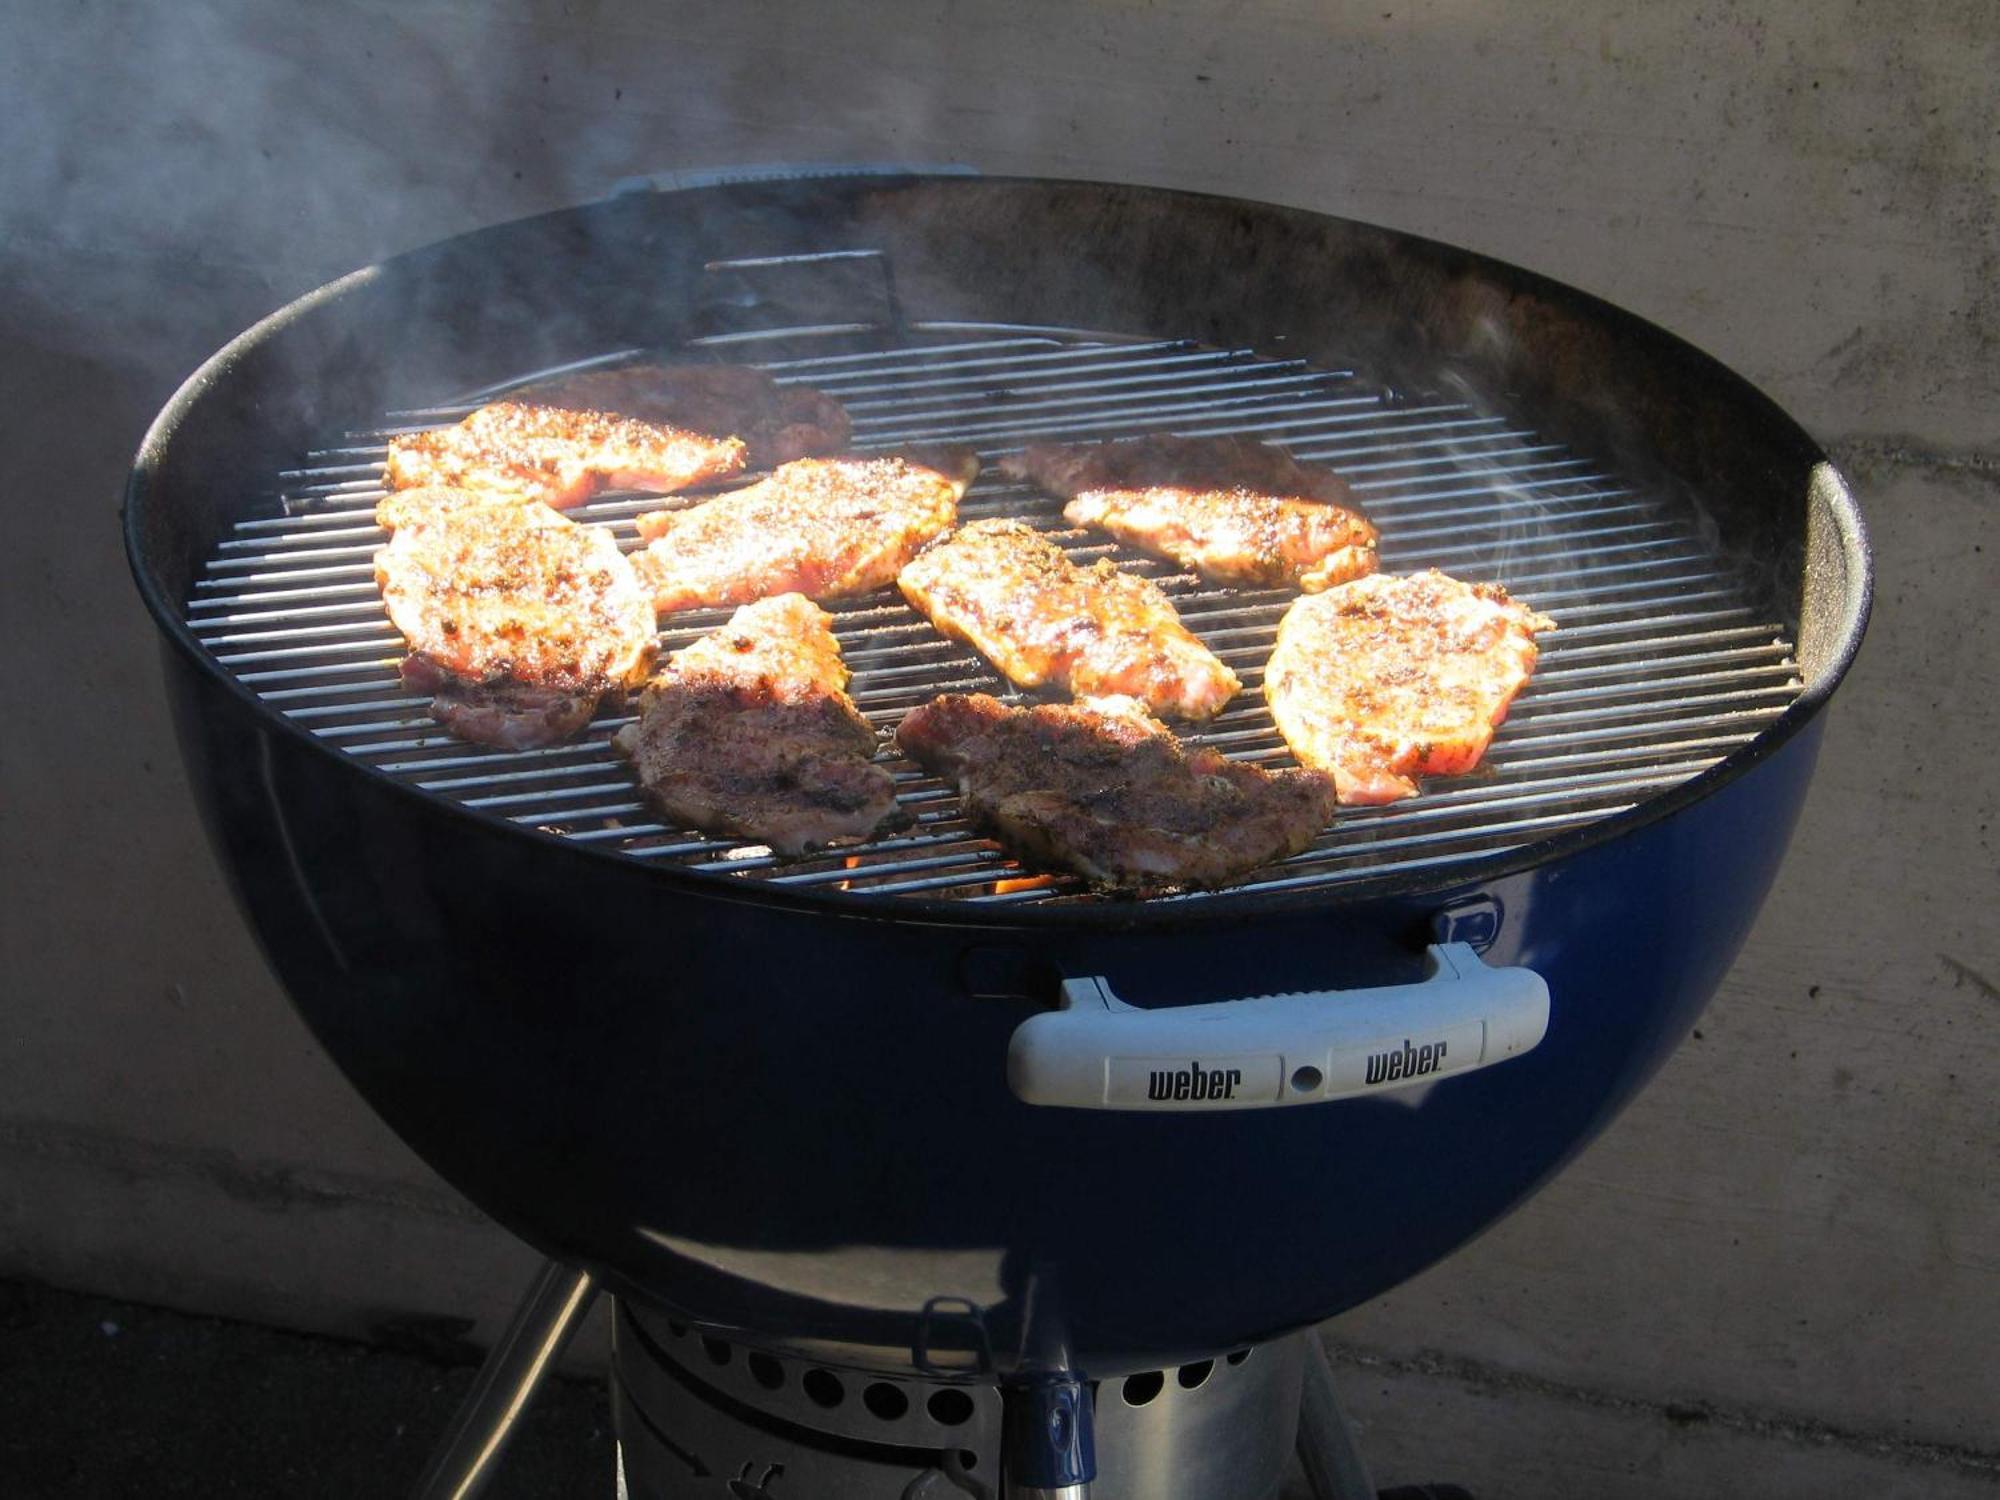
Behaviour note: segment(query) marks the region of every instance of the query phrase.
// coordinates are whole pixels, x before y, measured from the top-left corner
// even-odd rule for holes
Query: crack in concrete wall
[[[1840,467],[1860,469],[1899,468],[1910,469],[1941,478],[1970,478],[2000,487],[2000,454],[1980,449],[1942,449],[1924,445],[1921,440],[1910,437],[1877,437],[1834,440],[1827,447]]]
[[[0,1155],[11,1154],[92,1167],[130,1181],[165,1178],[190,1179],[214,1187],[232,1198],[269,1212],[332,1211],[359,1205],[400,1210],[437,1218],[476,1223],[490,1222],[474,1206],[453,1194],[364,1176],[276,1162],[248,1160],[222,1148],[144,1141],[75,1123],[29,1119],[0,1119]]]

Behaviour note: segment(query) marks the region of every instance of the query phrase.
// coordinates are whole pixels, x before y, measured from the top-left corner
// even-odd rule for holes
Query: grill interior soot
[[[1081,561],[1106,556],[1163,584],[1187,624],[1244,680],[1244,692],[1210,724],[1182,736],[1256,763],[1292,764],[1262,698],[1262,669],[1292,590],[1228,590],[1062,522],[1060,501],[998,476],[992,461],[1033,441],[1173,433],[1254,435],[1338,470],[1379,528],[1384,571],[1438,567],[1468,580],[1493,580],[1556,621],[1535,674],[1476,774],[1429,782],[1420,796],[1382,808],[1343,808],[1309,850],[1256,872],[1237,889],[1298,888],[1445,865],[1520,846],[1622,811],[1700,772],[1755,737],[1801,690],[1792,642],[1706,542],[1698,511],[1686,498],[1641,486],[1464,400],[1403,397],[1348,371],[1179,340],[1138,342],[1068,331],[918,323],[905,336],[856,350],[854,334],[804,332],[732,337],[678,357],[742,359],[840,398],[852,416],[857,450],[944,440],[972,445],[989,465],[961,503],[961,520],[1012,515],[1042,528]],[[893,763],[901,803],[917,820],[904,834],[815,857],[778,861],[765,848],[665,827],[653,819],[608,738],[628,718],[604,713],[573,743],[514,753],[449,738],[397,681],[402,649],[374,587],[371,556],[386,537],[371,521],[389,436],[453,421],[508,387],[497,386],[452,405],[399,414],[306,455],[218,546],[188,608],[194,633],[239,681],[310,732],[380,771],[485,814],[648,861],[860,896],[921,895],[993,903],[1097,899],[1075,878],[1032,876],[965,824],[954,791],[900,758]],[[1020,697],[968,647],[945,639],[891,592],[830,603],[856,702],[886,736],[910,708],[945,690]],[[636,546],[635,515],[697,499],[610,495],[567,513]],[[660,637],[663,654],[718,626],[728,609],[673,615]],[[646,352],[627,349],[587,364],[621,363]]]

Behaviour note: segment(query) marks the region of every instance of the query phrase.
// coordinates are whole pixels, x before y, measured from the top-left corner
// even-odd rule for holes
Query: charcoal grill
[[[626,1395],[742,1354],[856,1383],[1001,1391],[1008,1494],[1079,1492],[1094,1389],[1264,1348],[1415,1273],[1518,1203],[1609,1120],[1674,1047],[1725,971],[1775,871],[1807,781],[1822,711],[1857,648],[1869,600],[1867,550],[1851,496],[1819,448],[1753,388],[1670,336],[1577,292],[1444,246],[1295,210],[1101,183],[857,177],[633,195],[452,240],[336,282],[246,333],[188,382],[141,448],[125,514],[136,578],[165,635],[168,679],[197,796],[247,915],[306,1020],[364,1095],[441,1173],[524,1238],[617,1291]],[[750,362],[843,399],[861,448],[958,440],[991,459],[1039,438],[1248,433],[1340,470],[1382,530],[1383,566],[1497,579],[1560,624],[1481,772],[1384,809],[1343,809],[1310,848],[1223,891],[1116,900],[1021,868],[967,826],[951,789],[896,762],[907,832],[803,861],[659,824],[607,748],[611,714],[573,745],[510,753],[452,742],[395,683],[398,648],[370,582],[383,444],[555,370],[659,357]],[[1198,737],[1242,759],[1286,760],[1257,689],[1285,593],[1228,591],[1063,526],[1056,503],[987,470],[962,511],[1026,518],[1071,551],[1155,576],[1247,690]],[[883,593],[832,606],[859,703],[883,730],[937,691],[1003,688],[984,663]],[[931,1452],[901,1414],[876,1433],[799,1428],[814,1451]],[[611,494],[572,514],[625,540],[654,498]],[[1131,1087],[1148,1069],[1221,1079],[1238,1062],[1250,1094]],[[579,1304],[572,1280],[543,1290],[544,1334]],[[707,612],[668,620],[668,650],[721,623]],[[760,1478],[704,1469],[719,1493],[756,1493]]]

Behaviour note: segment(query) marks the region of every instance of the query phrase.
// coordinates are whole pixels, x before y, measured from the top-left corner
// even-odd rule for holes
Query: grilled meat
[[[541,504],[523,496],[444,485],[427,485],[388,492],[376,505],[373,515],[377,525],[389,533],[437,520],[453,512],[499,503]]]
[[[781,385],[763,370],[745,366],[634,366],[576,373],[524,389],[518,398],[547,405],[600,411],[722,438],[736,437],[746,443],[749,465],[762,468],[843,451],[852,427],[843,406],[831,396],[809,388]]]
[[[429,490],[431,505],[407,513],[389,543],[375,554],[375,570],[390,619],[410,644],[403,680],[414,690],[434,692],[433,714],[451,733],[476,742],[516,749],[557,742],[582,728],[603,696],[640,679],[650,662],[654,641],[654,617],[629,563],[606,530],[577,525],[540,504]]]
[[[1091,490],[1181,486],[1212,489],[1246,488],[1258,493],[1299,497],[1337,503],[1349,500],[1348,485],[1328,468],[1298,463],[1285,449],[1244,436],[1199,437],[1153,434],[1135,438],[1097,442],[1032,445],[1021,454],[1002,460],[1001,468],[1012,477],[1030,480],[1066,498]]]
[[[1419,775],[1459,774],[1476,766],[1515,696],[1527,682],[1537,657],[1534,635],[1555,623],[1515,601],[1498,584],[1467,584],[1433,570],[1406,576],[1375,574],[1296,601],[1281,621],[1264,685],[1277,727],[1302,764],[1332,773],[1344,804],[1376,804],[1416,794]]]
[[[1027,862],[1076,870],[1099,885],[1141,890],[1173,886],[1213,887],[1309,845],[1336,805],[1332,779],[1313,771],[1266,771],[1204,747],[1187,749],[1135,699],[1114,697],[1076,704],[1010,708],[988,695],[953,695],[937,697],[908,714],[897,732],[897,745],[926,768],[956,782],[970,818]]]
[[[949,529],[956,519],[958,500],[977,472],[977,459],[965,449],[926,455],[802,459],[783,465],[762,481],[684,509],[641,515],[637,526],[648,544],[634,561],[659,613],[726,605],[791,591],[824,600],[885,587],[921,547]]]
[[[975,521],[906,566],[896,579],[905,596],[947,635],[970,642],[1014,683],[1031,688],[1053,683],[1080,697],[1131,695],[1155,711],[1201,720],[1215,714],[1241,687],[1238,678],[1183,626],[1165,593],[1148,580],[1120,572],[1106,560],[1083,569],[1032,528],[1012,520]]]
[[[1312,592],[1376,570],[1376,529],[1350,506],[1352,492],[1330,469],[1300,465],[1281,449],[1241,437],[1189,438],[1160,435],[1103,443],[1034,445],[1000,464],[1007,476],[1030,481],[1070,501],[1062,514],[1072,525],[1097,527],[1133,546],[1180,563],[1219,583],[1243,587],[1297,586]]]
[[[590,722],[602,697],[600,693],[530,685],[504,676],[484,681],[455,677],[424,656],[411,655],[402,665],[401,680],[406,689],[431,695],[430,713],[436,722],[459,739],[509,750],[522,750],[560,743],[576,735]]]
[[[535,500],[564,509],[607,487],[669,491],[739,472],[745,465],[745,446],[741,440],[599,412],[507,401],[480,407],[455,426],[397,436],[389,445],[385,475],[389,489],[450,485]]]
[[[849,677],[826,614],[801,594],[785,594],[741,606],[723,627],[676,653],[643,693],[638,721],[618,731],[613,746],[634,764],[643,792],[668,820],[678,825],[754,839],[785,855],[836,840],[864,839],[898,817],[889,770],[872,760],[878,744],[874,731],[844,690]]]

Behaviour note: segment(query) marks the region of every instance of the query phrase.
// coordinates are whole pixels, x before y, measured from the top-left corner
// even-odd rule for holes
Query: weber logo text
[[[1372,1085],[1388,1081],[1422,1076],[1438,1070],[1447,1054],[1447,1043],[1443,1040],[1413,1048],[1408,1038],[1404,1039],[1400,1048],[1367,1055],[1365,1067],[1366,1083]]]
[[[1234,1099],[1244,1076],[1240,1068],[1205,1069],[1196,1059],[1185,1068],[1154,1069],[1149,1071],[1147,1096],[1149,1100],[1213,1101]]]

